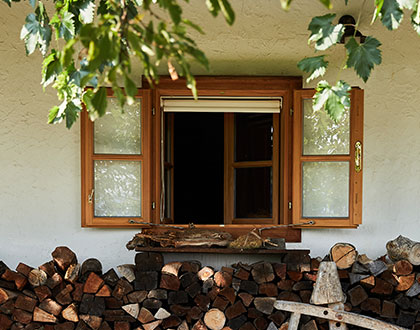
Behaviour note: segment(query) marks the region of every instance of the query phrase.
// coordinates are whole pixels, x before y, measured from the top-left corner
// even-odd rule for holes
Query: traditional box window
[[[361,171],[353,162],[358,161],[361,168],[360,150],[354,147],[355,143],[362,143],[363,107],[363,91],[355,88],[352,92],[352,109],[343,122],[335,125],[323,112],[313,113],[310,99],[314,91],[301,90],[301,77],[198,77],[199,100],[193,100],[183,81],[174,82],[164,77],[156,89],[145,87],[139,91],[137,102],[129,107],[121,114],[118,107],[113,107],[113,99],[110,93],[108,115],[92,123],[85,112],[82,117],[82,225],[89,227],[123,227],[140,226],[128,222],[134,220],[144,223],[173,223],[187,226],[192,221],[197,227],[217,228],[221,226],[237,235],[249,232],[252,228],[274,226],[265,232],[269,237],[285,237],[287,241],[300,241],[300,230],[285,225],[298,225],[313,220],[317,227],[354,227],[361,222]]]

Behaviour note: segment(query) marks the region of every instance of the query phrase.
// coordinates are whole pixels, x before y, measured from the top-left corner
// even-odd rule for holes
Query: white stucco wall
[[[20,261],[36,266],[50,259],[50,253],[57,245],[67,245],[75,251],[81,261],[89,257],[98,257],[103,263],[105,269],[119,264],[132,262],[135,253],[125,250],[125,244],[136,231],[130,230],[83,229],[80,225],[80,157],[78,124],[69,132],[63,125],[51,126],[46,124],[48,109],[57,102],[54,92],[50,89],[44,94],[40,85],[41,55],[26,57],[22,43],[19,39],[20,28],[29,9],[28,3],[14,4],[11,10],[1,1],[0,6],[0,245],[0,259],[13,268]],[[420,165],[420,85],[418,81],[420,74],[420,39],[411,29],[408,20],[404,21],[402,29],[390,33],[378,24],[370,27],[371,9],[367,4],[360,29],[365,35],[374,34],[382,41],[383,63],[366,85],[351,72],[340,73],[342,78],[365,89],[364,193],[363,224],[358,229],[332,230],[303,230],[301,244],[289,244],[288,247],[311,248],[313,256],[325,254],[336,241],[347,241],[355,244],[360,251],[374,257],[385,254],[385,242],[401,233],[420,241]],[[311,16],[326,13],[317,1],[309,0],[295,1],[289,14],[282,11],[278,0],[231,0],[238,16],[234,27],[229,28],[220,17],[215,20],[205,10],[203,1],[195,1],[187,10],[193,20],[200,23],[208,33],[199,42],[212,62],[211,75],[301,75],[296,66],[298,60],[313,53],[306,43],[308,33],[306,29]],[[330,71],[327,78],[335,79],[344,49],[339,47],[331,55]],[[237,257],[195,256],[206,264],[221,265],[236,261]],[[362,1],[351,1],[351,7],[336,6],[337,15],[350,14],[356,16]],[[170,255],[166,260],[194,258],[189,255]],[[201,68],[196,68],[196,74],[206,74]],[[241,256],[242,261],[251,260]]]

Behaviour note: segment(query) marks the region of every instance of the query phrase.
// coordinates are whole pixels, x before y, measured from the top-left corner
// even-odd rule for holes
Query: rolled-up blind
[[[256,99],[248,100],[244,99],[240,100],[224,99],[200,99],[196,100],[190,99],[163,99],[163,107],[165,112],[217,112],[240,113],[280,113],[281,107],[281,99],[268,99],[254,100]]]

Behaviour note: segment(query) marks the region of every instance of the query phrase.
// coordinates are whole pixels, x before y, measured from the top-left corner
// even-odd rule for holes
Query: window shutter
[[[108,105],[106,115],[92,122],[89,118],[87,111],[83,111],[81,115],[81,147],[82,169],[82,227],[127,227],[135,225],[128,223],[130,219],[145,222],[150,222],[151,210],[151,182],[151,92],[147,90],[140,90],[133,105],[126,105],[122,113],[117,100],[108,89]]]
[[[356,227],[361,224],[362,214],[363,133],[363,90],[354,87],[351,91],[351,110],[345,113],[341,121],[337,123],[331,120],[324,110],[314,112],[312,106],[312,98],[315,92],[314,90],[298,90],[294,92],[293,139],[293,159],[292,218],[294,224],[304,223],[311,220],[315,223],[310,227]]]

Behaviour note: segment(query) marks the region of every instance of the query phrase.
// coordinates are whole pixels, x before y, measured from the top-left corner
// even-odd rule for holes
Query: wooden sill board
[[[287,254],[291,253],[302,254],[309,254],[311,250],[301,249],[246,249],[244,250],[228,248],[212,248],[190,247],[176,248],[170,247],[166,248],[162,247],[136,247],[134,251],[141,252],[151,252],[174,253],[205,253],[212,254],[210,253],[219,254]]]

